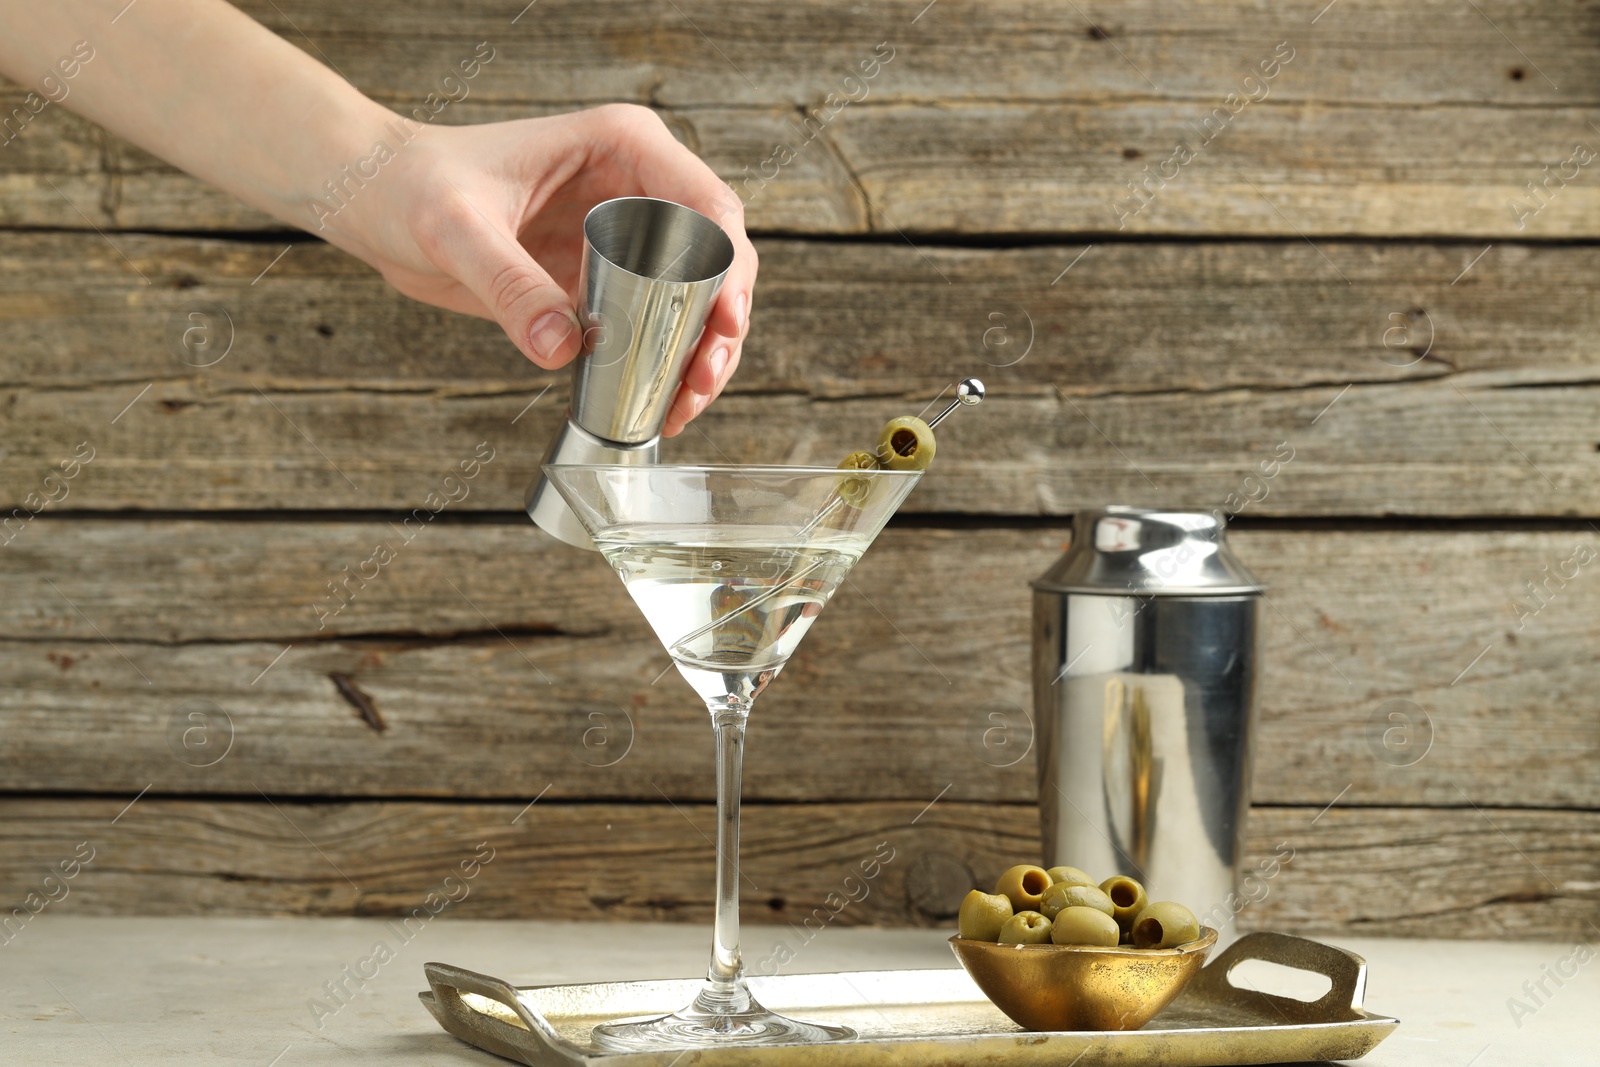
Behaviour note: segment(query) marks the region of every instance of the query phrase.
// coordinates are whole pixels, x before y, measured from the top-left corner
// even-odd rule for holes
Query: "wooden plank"
[[[668,123],[747,203],[749,228],[758,232],[879,235],[927,242],[945,234],[1226,235],[1299,239],[1303,237],[1594,238],[1600,235],[1600,182],[1592,180],[1597,143],[1582,106],[1415,105],[1399,107],[1268,100],[1204,124],[1219,100],[1054,103],[865,102],[840,112],[817,134],[791,109],[690,108],[666,113]],[[60,112],[47,111],[13,146],[28,144],[28,153],[0,154],[0,226],[159,230],[283,230],[279,223]],[[468,101],[446,114],[450,123],[530,116],[530,107]],[[1493,153],[1459,156],[1461,143],[1494,145]],[[15,91],[0,98],[6,113],[21,104]],[[1372,137],[1375,122],[1394,136]]]
[[[936,6],[709,0],[678,14],[641,0],[546,0],[513,22],[514,9],[446,0],[353,5],[245,0],[240,9],[342,73],[363,91],[407,112],[448,87],[441,80],[486,40],[496,53],[466,85],[470,99],[555,104],[628,100],[668,105],[817,105],[830,92],[852,92],[843,81],[884,41],[894,57],[866,82],[867,100],[1102,100],[1146,95],[1207,102],[1234,90],[1286,39],[1296,51],[1284,73],[1270,84],[1274,99],[1402,103],[1490,103],[1521,106],[1589,100],[1595,84],[1595,13],[1580,0],[1486,0],[1478,5],[1389,5],[1377,0],[1346,0],[1319,18],[1295,3],[1212,2],[1087,4],[1073,10],[1047,0],[944,0]]]
[[[413,105],[481,39],[504,48],[474,82],[476,91],[495,98],[540,101],[631,99],[667,103],[817,104],[885,40],[896,55],[868,84],[871,99],[1099,99],[1152,92],[1206,99],[1226,91],[1287,37],[1300,52],[1274,92],[1290,98],[1378,101],[1571,101],[1595,86],[1595,12],[1577,0],[1540,4],[1493,0],[1480,10],[1348,0],[1316,23],[1296,4],[1134,2],[1064,9],[1048,0],[944,0],[932,11],[923,4],[863,5],[710,0],[678,18],[647,2],[546,2],[513,24],[500,6],[477,5],[474,11],[447,0],[391,6],[384,13],[307,1],[275,4],[251,1],[240,7],[302,48],[307,37],[361,88]],[[1538,62],[1530,69],[1489,21],[1502,25]]]
[[[403,546],[384,523],[56,522],[29,530],[10,547],[0,579],[0,735],[0,791],[205,793],[512,798],[540,792],[567,798],[713,798],[705,712],[667,666],[667,658],[604,563],[516,525],[441,525]],[[1233,535],[1240,555],[1272,585],[1254,796],[1268,804],[1462,805],[1463,792],[1485,806],[1600,807],[1600,720],[1594,713],[1595,668],[1589,653],[1600,634],[1578,548],[1600,549],[1593,531],[1371,532],[1239,530]],[[763,702],[751,730],[747,795],[766,800],[949,799],[1024,802],[1036,796],[1029,720],[1029,581],[1057,555],[1065,530],[890,528],[863,561]],[[321,628],[313,604],[332,605],[325,584],[382,542],[396,545],[396,559]],[[1537,613],[1524,586],[1566,566],[1577,578],[1552,580]],[[1010,727],[1003,740],[988,734],[994,712]],[[377,722],[360,717],[360,700],[370,700]]]
[[[453,895],[462,917],[710,921],[713,813],[707,805],[506,804],[215,802],[147,798],[122,811],[129,801],[25,798],[0,800],[0,893],[20,903],[44,875],[86,842],[94,858],[70,881],[70,896],[57,905],[84,914],[409,915]],[[1247,869],[1292,854],[1238,914],[1242,926],[1316,932],[1440,936],[1439,914],[1450,915],[1450,937],[1566,938],[1600,915],[1594,889],[1600,845],[1600,817],[1592,812],[1496,811],[1494,822],[1510,836],[1504,840],[1472,809],[1334,809],[1312,825],[1310,808],[1253,811]],[[749,921],[793,924],[799,937],[818,908],[816,923],[950,926],[962,895],[1015,862],[1038,856],[1037,824],[1030,806],[907,803],[752,806],[745,809],[740,896]],[[748,960],[756,972],[773,949],[750,944]],[[1201,914],[1225,903],[1191,902]]]
[[[945,234],[1242,235],[1297,239],[1302,236],[1566,238],[1600,236],[1600,183],[1582,179],[1597,164],[1567,163],[1577,144],[1596,147],[1581,107],[1518,109],[1463,105],[1376,112],[1396,137],[1372,138],[1375,110],[1369,107],[1267,101],[1242,112],[1214,137],[1189,126],[1211,113],[1207,103],[985,104],[864,104],[841,113],[812,141],[781,111],[687,110],[668,121],[747,202],[752,231],[933,236]],[[76,142],[94,143],[94,134],[83,130],[59,162],[44,144],[40,169],[26,170],[0,156],[5,225],[138,230],[279,229],[271,220],[167,167],[121,163],[120,147],[91,158]],[[464,107],[451,118],[485,121],[523,109]],[[1448,150],[1464,141],[1497,146],[1493,155],[1460,159]],[[767,162],[782,144],[790,147],[796,162],[779,169]],[[1525,185],[1562,173],[1533,201]],[[1182,141],[1193,159],[1166,164]],[[1129,185],[1148,179],[1148,194],[1133,200]],[[38,138],[71,120],[57,114]]]
[[[907,512],[1058,516],[1113,501],[1201,509],[1221,508],[1278,451],[1294,455],[1251,514],[1285,516],[1531,516],[1600,514],[1600,456],[1593,443],[1597,385],[1498,385],[1490,378],[1454,376],[1442,382],[1079,398],[996,387],[984,406],[941,429],[940,466],[907,502]],[[519,510],[540,453],[562,419],[559,394],[533,389],[478,395],[453,392],[305,391],[272,383],[217,387],[199,378],[54,390],[25,387],[9,390],[4,420],[9,452],[0,459],[4,510],[26,505],[48,472],[86,442],[96,457],[73,487],[73,506],[86,509],[380,509],[411,511],[478,447],[496,450],[461,511]],[[724,398],[665,452],[676,462],[767,462],[835,465],[846,448],[868,442],[885,418],[927,406],[926,395],[826,401],[788,395],[741,394]],[[971,359],[961,359],[951,377],[975,369]]]
[[[975,370],[989,379],[993,400],[949,426],[938,472],[912,499],[913,510],[1055,515],[1116,499],[1159,497],[1171,505],[1215,507],[1283,440],[1297,451],[1293,466],[1254,511],[1278,515],[1593,514],[1600,509],[1592,420],[1598,302],[1591,299],[1600,251],[1579,247],[1478,248],[1330,245],[1353,285],[1341,283],[1318,251],[1302,243],[1095,247],[1053,288],[1081,246],[1005,251],[937,250],[931,264],[913,249],[770,242],[753,343],[735,391],[670,450],[701,462],[740,458],[834,463],[841,445]],[[0,352],[5,352],[7,454],[0,456],[0,498],[14,509],[79,442],[88,441],[100,457],[73,497],[76,508],[415,508],[432,486],[423,471],[446,472],[483,440],[502,454],[463,509],[517,509],[536,458],[560,417],[567,375],[542,373],[512,351],[493,325],[423,308],[388,292],[362,265],[319,245],[296,246],[252,287],[282,246],[121,236],[117,243],[154,285],[148,288],[98,235],[9,235],[0,245],[0,263],[26,287],[0,300]],[[190,323],[233,337],[225,359],[182,348]],[[74,257],[86,264],[81,278],[58,265]]]
[[[1600,332],[1600,247],[1498,244],[1484,256],[1482,246],[1349,242],[1325,248],[1349,284],[1304,242],[1076,244],[998,250],[759,240],[762,265],[751,335],[734,391],[799,393],[819,397],[935,393],[966,368],[1008,391],[1065,389],[1070,395],[1400,382],[1457,373],[1489,374],[1496,383],[1547,384],[1595,379],[1600,360],[1590,339]],[[116,239],[127,260],[95,234],[0,232],[0,268],[14,284],[0,300],[0,365],[6,384],[65,387],[186,377],[235,388],[270,379],[286,388],[519,392],[568,378],[540,373],[516,354],[493,323],[436,310],[400,297],[359,261],[319,242],[284,243],[123,235]],[[218,338],[212,353],[184,348],[183,330],[210,325]],[[230,321],[233,346],[220,359]]]
[[[1528,111],[1490,107],[1413,107],[1391,113],[1392,137],[1375,137],[1371,107],[1267,102],[1240,113],[1214,134],[1190,125],[1210,113],[1205,103],[1193,110],[1142,102],[1094,105],[883,106],[842,114],[832,135],[876,210],[874,228],[888,233],[1215,234],[1288,237],[1349,236],[1527,238],[1595,237],[1600,231],[1600,182],[1580,178],[1594,163],[1571,162],[1546,197],[1534,201],[1523,186],[1556,172],[1582,142],[1579,158],[1595,159],[1596,139],[1581,107]],[[1448,146],[1494,144],[1494,151],[1460,167]],[[1127,185],[1148,180],[1145,193],[1135,196]]]
[[[50,108],[8,145],[0,145],[0,226],[143,231],[252,231],[290,233],[288,226],[59,108]],[[782,168],[782,185],[748,197],[752,230],[812,233],[865,233],[870,227],[865,204],[838,152],[820,144],[806,147]],[[778,142],[798,143],[797,112],[792,108],[728,109],[718,107],[660,111],[673,134],[730,177],[758,171]],[[469,98],[437,118],[440,125],[504,121],[567,112],[572,106],[508,103]],[[0,87],[0,116],[22,105],[23,91]]]
[[[936,11],[772,2],[701,5],[695,17],[666,17],[651,3],[556,2],[512,25],[499,10],[464,11],[452,2],[343,8],[306,0],[293,4],[246,4],[246,10],[401,113],[412,111],[485,41],[496,51],[435,121],[453,123],[535,115],[624,99],[661,108],[683,138],[729,180],[759,178],[780,143],[798,151],[751,202],[751,222],[757,229],[811,232],[1101,232],[1118,227],[1115,201],[1218,107],[1237,107],[1240,92],[1255,98],[1128,227],[1131,232],[1190,233],[1555,236],[1595,234],[1596,185],[1573,178],[1521,229],[1507,203],[1589,136],[1584,108],[1600,88],[1594,11],[1579,0],[1537,5],[1507,0],[1464,8],[1349,1],[1314,23],[1294,4],[1140,3],[1067,11],[1044,0],[975,4],[948,0]],[[50,105],[0,153],[0,225],[196,230],[275,228],[278,224]],[[814,138],[796,124],[839,92],[856,97]],[[0,87],[0,114],[22,107],[26,87]],[[1462,143],[1497,146],[1491,157],[1457,151]]]
[[[1590,939],[1600,918],[1599,816],[1594,812],[1550,812],[1502,809],[1487,812],[1470,807],[1454,809],[1333,809],[1312,824],[1318,813],[1305,809],[1254,809],[1250,817],[1251,853],[1245,868],[1256,868],[1284,843],[1295,850],[1293,860],[1269,886],[1264,899],[1240,913],[1241,924],[1252,928],[1418,937]],[[1469,873],[1474,862],[1483,865],[1481,873]]]

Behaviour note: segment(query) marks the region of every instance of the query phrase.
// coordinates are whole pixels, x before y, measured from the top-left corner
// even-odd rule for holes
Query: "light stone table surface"
[[[380,919],[206,919],[58,917],[45,913],[0,946],[0,1064],[129,1067],[190,1063],[267,1067],[351,1064],[487,1067],[506,1062],[463,1044],[440,1029],[417,1000],[425,961],[448,962],[523,985],[694,976],[704,969],[710,932],[697,926],[468,921],[443,916],[404,942]],[[1367,957],[1370,973],[1366,1002],[1370,1010],[1399,1017],[1403,1025],[1361,1063],[1379,1067],[1486,1067],[1600,1064],[1600,961],[1590,958],[1559,985],[1545,975],[1573,954],[1571,944],[1358,939],[1333,942]],[[828,928],[802,949],[786,972],[953,966],[940,931]],[[746,952],[756,959],[788,930],[747,926]],[[344,1006],[327,995],[323,984],[341,979],[347,967],[374,977],[345,983],[357,991]],[[398,949],[388,962],[366,963],[380,939]],[[1507,999],[1515,997],[1531,1010],[1515,1019]]]

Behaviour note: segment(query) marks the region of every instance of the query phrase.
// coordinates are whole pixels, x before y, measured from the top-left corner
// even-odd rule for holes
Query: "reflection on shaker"
[[[1138,676],[1116,675],[1105,682],[1104,707],[1105,720],[1103,761],[1108,812],[1113,832],[1113,842],[1139,880],[1148,880],[1152,774],[1151,729],[1149,703]]]
[[[1232,855],[1221,855],[1194,799],[1203,792],[1198,776],[1213,770],[1203,755],[1191,751],[1185,711],[1186,695],[1183,680],[1174,675],[1124,674],[1106,682],[1106,693],[1122,696],[1116,708],[1107,702],[1106,794],[1114,840],[1148,884],[1160,887],[1165,899],[1204,901],[1216,890],[1193,876],[1233,863]],[[1123,782],[1113,775],[1118,751],[1127,771]],[[1159,832],[1162,848],[1151,848]]]
[[[1260,586],[1227,550],[1220,522],[1207,515],[1111,509],[1079,515],[1070,552],[1035,585],[1034,683],[1045,863],[1080,866],[1102,877],[1118,871],[1143,880],[1152,899],[1177,900],[1207,915],[1234,893],[1250,779],[1250,734],[1255,712],[1256,664],[1260,623]],[[1235,934],[1225,926],[1218,931],[1225,942]]]

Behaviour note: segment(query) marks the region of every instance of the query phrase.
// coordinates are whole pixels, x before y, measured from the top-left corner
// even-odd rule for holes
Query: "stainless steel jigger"
[[[634,197],[606,201],[593,208],[585,218],[580,321],[584,326],[583,345],[575,362],[572,397],[565,421],[540,463],[645,465],[657,462],[660,433],[682,379],[683,366],[693,350],[734,256],[733,243],[719,225],[692,209],[664,200]],[[524,507],[537,526],[568,544],[593,550],[595,546],[560,496],[541,474],[531,485]]]

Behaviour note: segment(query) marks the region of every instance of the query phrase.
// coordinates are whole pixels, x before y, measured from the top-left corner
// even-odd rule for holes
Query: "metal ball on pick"
[[[935,427],[959,406],[971,406],[979,403],[985,398],[985,388],[981,380],[974,378],[964,378],[957,386],[956,399],[939,414],[926,424],[931,428]]]

